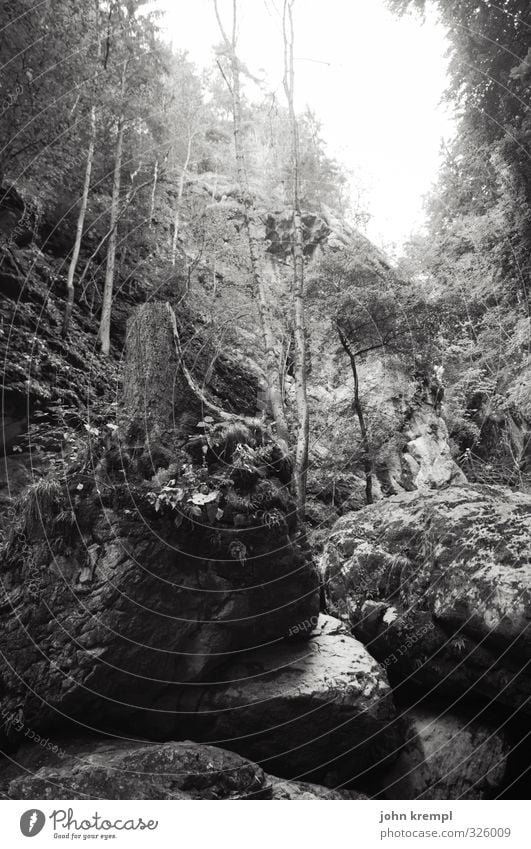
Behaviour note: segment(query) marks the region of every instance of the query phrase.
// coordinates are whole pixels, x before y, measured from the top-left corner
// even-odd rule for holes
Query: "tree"
[[[14,0],[9,3],[10,21],[3,21],[0,31],[0,53],[2,57],[2,76],[0,82],[0,108],[3,120],[0,129],[0,185],[4,176],[11,180],[35,177],[42,170],[47,170],[53,184],[53,172],[62,164],[55,159],[54,143],[59,139],[75,136],[78,127],[73,118],[86,81],[93,78],[94,49],[91,43],[93,36],[93,8],[88,4],[76,4],[63,0],[34,9],[22,0]]]
[[[90,111],[89,128],[89,139],[82,195],[76,228],[76,236],[69,265],[66,284],[67,288],[67,299],[62,330],[63,336],[67,336],[74,302],[74,280],[81,247],[87,209],[93,164],[96,140],[96,85],[93,81]],[[94,40],[96,47],[96,57],[100,59],[100,17],[99,0],[95,0],[94,35]]]
[[[219,66],[230,91],[232,100],[234,142],[236,157],[237,171],[245,229],[247,235],[252,274],[258,307],[265,359],[265,369],[269,400],[278,435],[287,447],[289,443],[289,436],[280,384],[279,364],[275,351],[275,340],[271,320],[269,299],[260,267],[258,240],[254,218],[254,202],[248,183],[242,129],[241,64],[237,55],[237,0],[233,0],[233,16],[231,37],[225,30],[219,12],[217,0],[214,0],[214,7],[224,46],[222,53],[227,59],[228,69],[223,67],[220,56]]]
[[[102,353],[108,356],[110,349],[110,331],[117,239],[117,227],[119,215],[123,146],[125,127],[125,118],[124,114],[125,104],[124,99],[128,60],[124,60],[122,70],[119,112],[117,122],[117,130],[114,160],[114,171],[111,204],[110,221],[105,278],[99,333],[99,337]]]
[[[360,244],[351,246],[350,250],[336,250],[325,255],[314,272],[308,294],[318,322],[322,324],[323,314],[327,315],[343,351],[347,356],[353,380],[353,396],[352,407],[358,421],[365,479],[365,493],[367,505],[373,503],[374,455],[375,451],[362,398],[359,371],[359,364],[372,354],[377,352],[399,357],[413,375],[422,372],[423,379],[428,382],[434,378],[432,371],[432,347],[435,317],[417,287],[406,284],[395,274],[385,260],[365,239]]]
[[[145,113],[149,113],[149,95],[152,89],[153,77],[157,70],[156,31],[151,18],[140,16],[139,10],[146,0],[130,0],[124,9],[118,0],[110,7],[105,64],[109,63],[109,55],[116,54],[115,63],[118,74],[118,89],[114,105],[116,129],[113,175],[104,287],[99,332],[99,340],[102,353],[108,356],[110,349],[110,331],[119,220],[130,202],[133,192],[134,179],[144,164],[141,159],[132,172],[130,189],[122,206],[121,191],[125,133],[128,125],[145,124]],[[113,25],[114,15],[117,21]]]
[[[436,0],[450,43],[450,83],[445,97],[456,109],[458,120],[456,137],[444,151],[444,162],[436,185],[427,200],[428,235],[409,244],[405,266],[437,300],[441,317],[450,312],[454,321],[446,323],[443,358],[449,385],[447,405],[451,435],[461,453],[473,450],[485,457],[494,456],[505,439],[517,461],[509,458],[498,481],[505,482],[519,475],[518,463],[525,462],[527,436],[520,422],[531,413],[522,368],[529,356],[529,279],[531,268],[531,169],[528,153],[531,142],[531,120],[528,106],[531,87],[529,64],[531,29],[531,9],[527,0],[501,0],[497,4],[484,0]],[[389,0],[390,6],[402,14],[409,9],[425,10],[424,0]]]
[[[284,59],[284,88],[288,104],[291,135],[291,168],[292,198],[293,244],[293,301],[295,356],[295,375],[297,418],[298,428],[296,444],[294,470],[294,483],[299,519],[303,523],[306,498],[306,486],[308,463],[310,421],[307,394],[307,376],[308,364],[306,334],[304,264],[302,221],[299,193],[300,167],[299,135],[298,124],[294,102],[294,43],[293,0],[285,0],[283,14]]]

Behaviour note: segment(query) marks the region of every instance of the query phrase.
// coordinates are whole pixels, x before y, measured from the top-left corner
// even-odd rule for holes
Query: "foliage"
[[[289,504],[289,494],[282,495],[281,487],[271,482],[283,472],[279,448],[258,420],[253,428],[239,421],[215,423],[210,416],[198,423],[200,434],[191,438],[188,447],[191,458],[179,466],[172,464],[169,468],[158,472],[151,483],[156,485],[147,492],[147,499],[157,513],[169,514],[179,529],[186,520],[189,527],[226,528],[250,528],[264,526],[270,532],[274,530],[286,532],[286,522],[283,515]]]

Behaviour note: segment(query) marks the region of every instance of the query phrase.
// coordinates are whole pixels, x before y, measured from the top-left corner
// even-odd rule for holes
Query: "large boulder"
[[[97,728],[118,722],[143,735],[168,740],[181,728],[175,709],[180,689],[188,683],[211,679],[213,670],[239,651],[270,643],[287,635],[291,628],[316,616],[319,607],[315,576],[294,541],[260,527],[246,536],[240,528],[219,533],[219,545],[206,534],[188,535],[187,522],[178,530],[172,520],[134,502],[134,497],[119,510],[103,509],[94,517],[86,500],[79,506],[79,522],[87,523],[58,541],[47,533],[15,539],[3,564],[0,633],[3,654],[1,700],[3,716],[22,715],[24,723],[40,730],[73,719]],[[57,519],[64,507],[46,506]]]
[[[262,768],[232,753],[208,746],[201,746],[188,741],[157,744],[126,741],[98,742],[86,742],[74,751],[44,755],[44,764],[33,770],[25,769],[10,781],[7,790],[8,797],[14,799],[184,799],[220,799],[271,798],[271,788]]]
[[[316,573],[298,541],[294,505],[286,485],[290,473],[278,444],[261,426],[232,421],[220,424],[201,422],[203,430],[181,450],[159,443],[132,445],[115,433],[104,446],[95,434],[95,448],[66,470],[65,479],[48,477],[37,481],[24,492],[16,508],[3,553],[0,634],[2,646],[0,705],[4,716],[15,716],[37,730],[74,720],[96,729],[116,725],[158,740],[181,736],[181,720],[175,710],[182,687],[216,678],[216,669],[239,653],[281,639],[302,622],[312,623],[318,612],[319,598]]]
[[[530,558],[531,496],[499,487],[467,485],[429,493],[405,493],[338,519],[322,557],[321,568],[330,612],[347,622],[387,671],[392,683],[418,684],[422,689],[479,697],[512,710],[529,710],[530,673],[526,670],[531,652],[531,562]]]
[[[366,770],[382,767],[394,758],[402,742],[401,730],[386,676],[364,647],[335,619],[322,615],[308,642],[297,639],[306,627],[305,621],[293,628],[290,639],[244,654],[218,672],[222,683],[184,690],[180,706],[186,715],[193,715],[193,738],[229,748],[261,764],[267,771],[294,779],[305,777],[333,786],[340,781],[359,782]]]
[[[335,790],[305,782],[289,781],[264,773],[261,767],[232,752],[188,741],[156,743],[84,738],[65,741],[65,748],[55,745],[54,750],[43,745],[25,746],[17,755],[17,762],[2,763],[0,788],[3,797],[14,799],[71,799],[234,800],[251,799],[274,800],[339,800],[365,798],[353,791]]]
[[[386,776],[383,797],[390,799],[476,799],[495,798],[504,784],[511,748],[502,731],[476,720],[471,716],[456,715],[452,713],[436,712],[431,708],[417,707],[407,712],[409,727],[406,737],[406,744],[397,761]]]

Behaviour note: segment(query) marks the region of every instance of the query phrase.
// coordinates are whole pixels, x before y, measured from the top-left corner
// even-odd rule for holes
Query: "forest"
[[[299,106],[297,36],[304,0],[273,2],[283,69],[282,86],[270,91],[260,69],[247,66],[240,54],[240,21],[249,4],[212,0],[209,11],[219,37],[204,68],[168,41],[163,12],[146,0],[3,0],[0,35],[0,352],[3,364],[0,505],[0,799],[515,799],[523,795],[529,775],[531,564],[531,390],[529,286],[531,271],[531,9],[525,0],[384,0],[398,21],[436,13],[448,36],[448,82],[444,98],[457,127],[425,203],[425,225],[391,258],[365,235],[371,211],[355,175],[330,153],[319,114]]]

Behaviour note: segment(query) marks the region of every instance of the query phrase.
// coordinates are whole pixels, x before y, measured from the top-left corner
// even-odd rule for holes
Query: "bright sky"
[[[295,7],[295,66],[298,109],[310,105],[320,120],[329,153],[362,176],[368,195],[369,207],[373,217],[367,229],[368,237],[391,252],[394,243],[398,248],[423,222],[422,200],[438,172],[441,139],[451,137],[453,130],[451,114],[440,100],[446,84],[445,31],[432,13],[424,23],[412,16],[397,18],[386,9],[384,0],[297,0]],[[281,20],[282,0],[240,0],[239,53],[251,72],[259,76],[264,72],[269,89],[276,91],[282,102],[283,54]],[[212,0],[161,0],[156,4],[166,11],[165,27],[174,46],[186,50],[199,67],[212,63],[212,45],[220,41]],[[218,0],[223,19],[230,29],[232,0]]]

